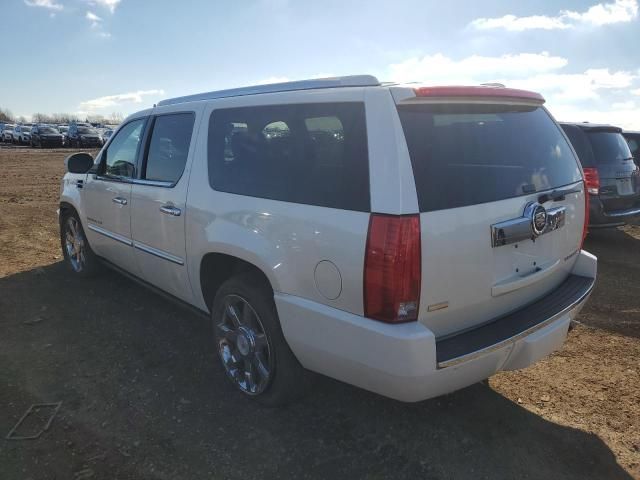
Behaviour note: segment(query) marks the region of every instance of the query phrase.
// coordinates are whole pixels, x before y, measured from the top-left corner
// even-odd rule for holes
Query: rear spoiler
[[[404,89],[406,93],[401,94],[401,100],[410,100],[413,98],[452,98],[459,99],[463,98],[473,100],[485,98],[521,101],[543,104],[545,103],[544,97],[540,93],[524,90],[507,88],[500,86],[486,85],[480,86],[430,86],[416,87],[412,88],[414,96],[410,96],[410,90],[405,87]]]

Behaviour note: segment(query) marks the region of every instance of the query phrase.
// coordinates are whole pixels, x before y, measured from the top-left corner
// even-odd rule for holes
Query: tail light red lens
[[[421,285],[421,265],[420,222],[419,215],[400,216],[377,214],[371,214],[365,256],[364,283],[364,301],[366,317],[389,323],[399,323],[417,320]]]
[[[588,233],[588,227],[590,219],[590,203],[589,194],[585,192],[585,209],[584,220],[583,233],[581,245],[581,250],[583,246]]]
[[[587,189],[588,193],[595,195],[599,194],[600,181],[599,178],[598,170],[595,168],[586,167],[588,168],[583,168],[585,184]]]

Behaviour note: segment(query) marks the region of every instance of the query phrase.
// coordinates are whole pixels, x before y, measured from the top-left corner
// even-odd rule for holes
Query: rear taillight
[[[589,189],[585,170],[585,181],[584,179],[585,186],[585,190],[584,194],[585,204],[584,219],[582,239],[581,246],[580,248],[582,249],[586,238],[588,233],[588,227],[590,219],[590,196],[588,191]],[[597,170],[596,173],[596,178],[598,178],[597,175]],[[598,183],[599,186],[599,180]]]
[[[599,193],[600,183],[598,171],[596,168],[587,167],[589,168],[583,168],[584,175],[584,179],[587,191],[589,194],[598,195]]]
[[[365,256],[364,281],[364,304],[366,317],[389,323],[399,323],[417,320],[421,282],[421,265],[420,222],[419,215],[398,216],[394,215],[372,214],[370,220]]]

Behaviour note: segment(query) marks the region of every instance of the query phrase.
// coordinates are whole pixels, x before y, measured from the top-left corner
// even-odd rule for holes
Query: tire
[[[212,315],[216,351],[228,379],[239,391],[266,406],[283,406],[301,397],[305,393],[307,378],[304,370],[290,349],[283,335],[274,302],[272,289],[258,274],[247,272],[237,275],[226,281],[219,289],[213,302]]]
[[[76,276],[86,278],[94,276],[100,271],[101,265],[97,257],[91,248],[85,234],[80,220],[77,214],[72,209],[62,214],[60,221],[60,234],[61,246],[65,262],[70,271]],[[78,248],[82,249],[80,255],[74,254]],[[75,234],[73,231],[72,225],[75,225]],[[77,239],[77,242],[72,242],[72,238]]]

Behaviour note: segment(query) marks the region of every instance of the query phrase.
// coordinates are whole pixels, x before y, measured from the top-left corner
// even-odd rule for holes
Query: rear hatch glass
[[[570,148],[560,131],[543,108],[534,106],[477,104],[422,104],[399,106],[399,113],[409,150],[415,178],[420,210],[424,212],[484,203],[520,196],[570,184],[581,180],[581,175]]]
[[[600,180],[600,191],[599,195],[605,211],[609,212],[630,209],[636,206],[640,192],[637,174],[637,168],[628,145],[622,134],[615,131],[588,131],[587,136],[592,147],[593,156]]]
[[[521,104],[432,102],[412,104],[408,102],[397,105],[413,169],[420,212],[422,281],[420,297],[419,320],[440,338],[493,320],[543,297],[563,282],[569,275],[581,244],[585,204],[580,167],[573,151],[559,127],[541,105]],[[540,201],[549,214],[562,215],[562,221],[537,236],[533,234],[507,244],[496,244],[492,239],[494,226],[518,220],[531,230],[528,207]],[[542,194],[559,188],[573,192],[552,202]]]

